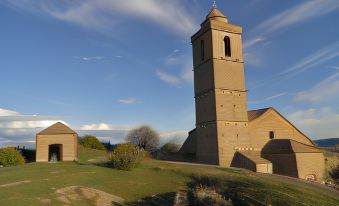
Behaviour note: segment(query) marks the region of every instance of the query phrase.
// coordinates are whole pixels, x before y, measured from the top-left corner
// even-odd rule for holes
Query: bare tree
[[[157,150],[159,146],[159,134],[154,130],[148,126],[142,126],[138,128],[132,130],[127,134],[126,139],[127,142],[135,145],[151,153]]]

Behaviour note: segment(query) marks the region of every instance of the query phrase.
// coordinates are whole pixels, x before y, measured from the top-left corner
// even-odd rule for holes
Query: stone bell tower
[[[244,67],[242,45],[242,28],[228,23],[228,19],[218,10],[215,7],[208,15],[205,20],[201,25],[201,29],[194,35],[191,38],[193,49],[194,81],[196,113],[196,156],[198,161],[210,164],[215,164],[225,166],[230,166],[235,152],[249,147],[247,104],[244,74]]]

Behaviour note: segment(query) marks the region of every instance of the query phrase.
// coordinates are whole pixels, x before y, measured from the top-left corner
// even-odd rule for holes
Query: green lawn
[[[152,160],[145,160],[139,168],[128,172],[108,168],[101,164],[105,159],[105,152],[80,148],[80,163],[34,163],[8,168],[0,168],[0,205],[12,206],[23,206],[30,205],[35,206],[44,205],[95,205],[94,201],[89,201],[75,196],[68,204],[60,202],[59,195],[54,192],[58,189],[71,186],[94,188],[125,199],[127,205],[170,206],[176,192],[180,190],[184,190],[195,184],[212,185],[228,198],[232,198],[235,205],[268,205],[268,204],[285,206],[290,205],[296,206],[300,205],[331,206],[339,205],[339,193],[332,191],[320,186],[295,179],[254,173],[241,170],[204,166],[174,164]],[[22,181],[27,181],[21,184],[13,185],[5,185]]]

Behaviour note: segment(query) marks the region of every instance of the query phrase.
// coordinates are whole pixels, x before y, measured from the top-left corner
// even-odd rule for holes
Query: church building
[[[189,135],[179,152],[194,154],[198,162],[223,166],[241,167],[257,172],[281,174],[311,180],[321,180],[324,170],[324,158],[322,152],[316,148],[311,140],[277,111],[273,108],[268,108],[251,111],[247,111],[247,92],[245,84],[243,51],[242,44],[242,28],[229,23],[227,18],[215,7],[207,16],[205,21],[201,25],[201,29],[191,37],[193,48],[194,82],[196,114],[196,128],[189,133]]]

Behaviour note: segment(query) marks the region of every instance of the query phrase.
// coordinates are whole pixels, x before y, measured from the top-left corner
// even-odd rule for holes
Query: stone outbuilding
[[[58,122],[42,131],[36,135],[36,162],[62,161],[71,161],[78,160],[78,151],[77,147],[78,143],[78,137],[77,133],[62,123]]]

